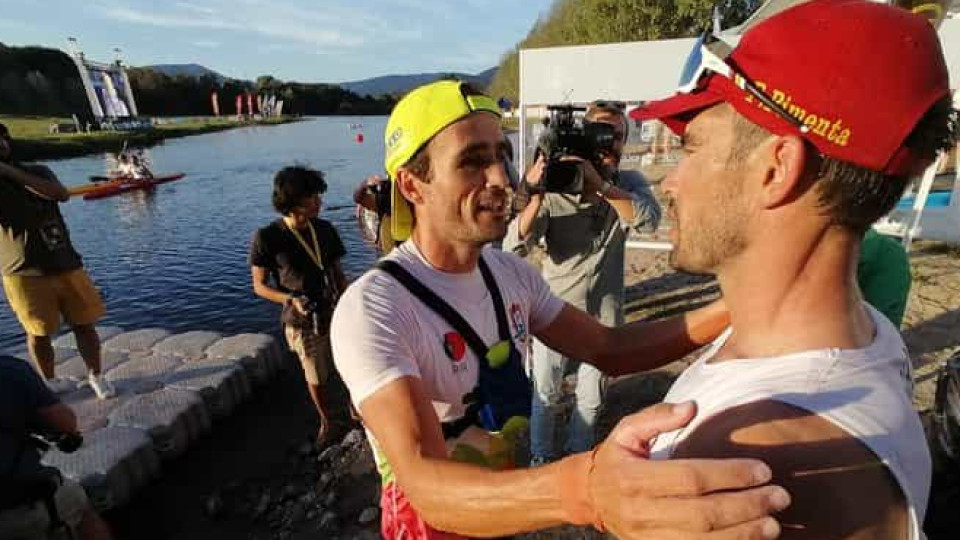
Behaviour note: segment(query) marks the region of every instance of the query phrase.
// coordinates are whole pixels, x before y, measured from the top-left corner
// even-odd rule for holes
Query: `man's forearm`
[[[520,214],[518,218],[519,222],[518,232],[521,240],[526,240],[530,234],[535,220],[536,220],[543,202],[544,194],[539,193],[535,194],[531,194],[529,202]]]
[[[619,218],[623,222],[632,223],[636,217],[635,201],[632,194],[616,186],[612,186],[600,195],[614,208],[617,213]]]
[[[29,173],[25,172],[14,166],[4,163],[0,163],[0,177],[9,181],[16,182],[38,196],[49,200],[62,202],[68,200],[70,195],[66,188],[57,181],[48,179]]]
[[[255,286],[254,289],[255,294],[260,297],[278,304],[285,304],[290,299],[292,295],[269,286],[269,285],[261,283]]]
[[[567,522],[557,486],[560,469],[569,465],[563,462],[533,469],[497,471],[442,459],[424,459],[419,465],[411,467],[406,476],[398,479],[409,499],[423,519],[436,529],[476,537],[498,537],[560,525]]]
[[[655,369],[670,363],[711,342],[729,325],[729,315],[724,305],[717,302],[706,307],[675,317],[658,321],[639,321],[608,330],[608,342],[604,347],[604,351],[587,359],[603,372],[613,375],[619,375]]]

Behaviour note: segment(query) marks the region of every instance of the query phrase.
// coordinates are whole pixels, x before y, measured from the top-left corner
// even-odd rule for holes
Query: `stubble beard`
[[[704,206],[707,211],[698,218],[688,218],[685,223],[677,211],[677,230],[676,243],[670,255],[670,264],[677,270],[694,274],[715,274],[723,264],[744,251],[747,245],[744,228],[748,217],[740,199],[740,190],[732,186],[727,192],[718,194],[712,202]]]

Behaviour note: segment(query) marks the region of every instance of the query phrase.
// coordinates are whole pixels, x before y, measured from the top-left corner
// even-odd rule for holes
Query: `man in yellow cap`
[[[567,523],[592,526],[628,538],[776,538],[779,524],[768,515],[789,505],[789,496],[780,487],[768,486],[769,469],[757,460],[648,462],[648,442],[660,432],[683,425],[696,413],[693,404],[657,406],[623,420],[598,448],[537,469],[510,470],[509,439],[529,412],[530,390],[523,368],[531,334],[564,353],[590,360],[607,373],[618,374],[658,367],[711,339],[726,322],[725,308],[716,305],[670,320],[610,329],[556,298],[535,270],[513,255],[484,246],[505,235],[509,205],[499,110],[494,102],[459,81],[440,81],[415,89],[397,104],[386,128],[386,169],[392,180],[392,234],[404,242],[346,291],[335,313],[331,329],[335,361],[366,426],[382,478],[382,534],[389,539],[452,538],[505,535]]]

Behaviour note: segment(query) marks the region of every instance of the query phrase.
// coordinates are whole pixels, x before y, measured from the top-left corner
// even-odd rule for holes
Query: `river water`
[[[301,164],[324,171],[328,187],[321,216],[336,225],[348,252],[343,263],[349,277],[360,275],[375,259],[375,251],[360,238],[352,207],[336,209],[350,204],[353,189],[362,178],[382,171],[384,117],[326,117],[278,126],[252,127],[167,141],[146,151],[156,175],[185,172],[186,179],[157,187],[153,192],[131,193],[96,201],[73,199],[61,206],[74,243],[107,305],[107,316],[98,324],[118,326],[130,330],[157,326],[175,331],[212,330],[228,333],[253,332],[276,333],[279,329],[279,307],[252,295],[247,254],[252,232],[278,217],[270,203],[273,173],[286,165]],[[82,183],[91,175],[104,175],[108,157],[100,155],[47,162],[65,185]],[[25,335],[5,301],[0,306],[0,350],[23,350]],[[357,143],[356,133],[363,133],[365,142]]]

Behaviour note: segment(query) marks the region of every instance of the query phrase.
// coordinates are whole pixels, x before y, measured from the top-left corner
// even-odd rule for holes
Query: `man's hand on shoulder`
[[[864,444],[825,418],[780,402],[769,400],[745,404],[719,413],[696,428],[676,449],[673,458],[760,458],[772,468],[774,483],[784,486],[790,493],[794,503],[778,517],[783,527],[783,539],[839,540],[843,539],[904,540],[909,537],[908,513],[904,495],[890,472]]]
[[[59,181],[56,176],[48,167],[41,165],[34,165],[34,169],[27,171],[6,163],[0,162],[0,177],[18,183],[34,194],[42,198],[54,201],[61,202],[68,200],[70,196],[69,192]]]
[[[650,442],[658,435],[686,425],[697,411],[693,404],[672,405],[660,404],[623,419],[595,452],[589,474],[588,492],[595,522],[621,538],[638,538],[645,540],[690,538],[743,539],[776,538],[780,530],[776,521],[768,516],[790,505],[790,497],[781,487],[766,485],[771,479],[771,470],[761,462],[751,459],[649,461]]]

